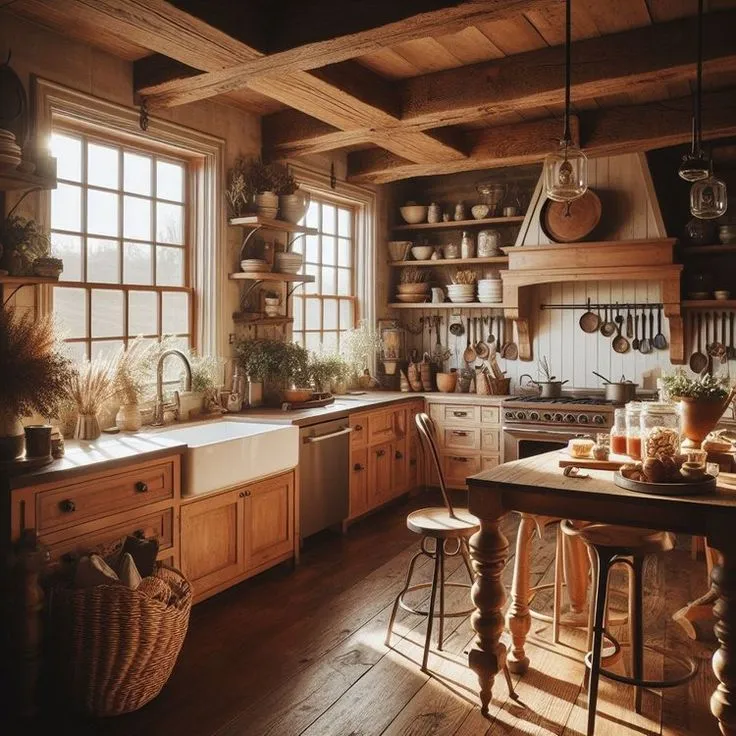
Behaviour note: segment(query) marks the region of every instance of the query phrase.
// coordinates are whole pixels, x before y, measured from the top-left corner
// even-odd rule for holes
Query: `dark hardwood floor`
[[[61,715],[58,707],[34,724],[40,732],[108,736],[364,736],[472,736],[484,734],[584,734],[587,698],[582,690],[584,633],[563,628],[561,645],[551,646],[549,626],[534,621],[529,649],[533,668],[522,678],[514,677],[520,701],[509,700],[502,678],[498,678],[489,720],[480,717],[473,675],[466,666],[466,651],[473,637],[468,617],[450,619],[445,651],[430,655],[431,678],[419,670],[424,634],[424,620],[400,612],[391,649],[385,648],[384,637],[392,600],[403,584],[407,566],[419,540],[405,528],[405,513],[428,502],[425,496],[392,506],[354,526],[345,537],[328,532],[309,541],[298,569],[282,566],[207,600],[193,609],[189,633],[173,676],[159,697],[139,712],[116,718],[93,720]],[[633,714],[632,689],[602,680],[596,733],[623,736],[687,734],[701,736],[719,733],[707,707],[715,681],[710,668],[708,646],[694,645],[671,620],[671,613],[704,591],[705,563],[689,559],[689,540],[683,538],[681,548],[647,565],[646,640],[672,650],[693,652],[702,661],[697,678],[684,687],[645,696],[644,715]],[[533,572],[535,581],[551,581],[554,546],[551,530],[542,543],[536,542]],[[467,608],[467,590],[448,588],[448,607]],[[671,670],[659,655],[647,656],[648,676]],[[465,583],[468,573],[454,560],[447,566],[453,580]],[[507,517],[506,534],[514,544],[516,516]],[[425,563],[417,574],[428,580],[430,568]],[[625,589],[623,574],[619,574],[613,585]],[[510,584],[513,559],[504,571]]]

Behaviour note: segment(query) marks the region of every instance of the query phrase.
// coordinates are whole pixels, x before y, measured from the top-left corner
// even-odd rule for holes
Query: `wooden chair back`
[[[416,414],[415,420],[421,445],[425,458],[430,458],[433,464],[437,474],[444,503],[451,517],[455,517],[454,509],[452,503],[448,494],[436,441],[436,429],[433,421],[425,412]]]

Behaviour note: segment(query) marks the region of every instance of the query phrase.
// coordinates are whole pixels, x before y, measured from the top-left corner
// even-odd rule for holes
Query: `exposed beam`
[[[547,48],[502,59],[426,75],[408,80],[401,85],[401,126],[407,130],[424,130],[480,120],[492,121],[493,117],[521,109],[535,109],[559,104],[563,97],[564,61],[560,48]],[[579,42],[573,44],[573,100],[580,101],[627,93],[638,87],[689,80],[694,75],[693,58],[692,22],[682,20]],[[308,124],[284,111],[265,117],[263,127],[268,132],[267,145],[277,155],[285,156],[329,150],[347,145],[343,131]],[[705,72],[736,70],[736,35],[730,30],[736,26],[736,10],[706,15]],[[361,141],[392,136],[393,130],[379,130],[374,124],[374,130],[354,131],[354,140]]]
[[[188,80],[176,80],[149,93],[151,105],[167,107],[190,103],[250,85],[253,80],[260,77],[274,78],[284,74],[315,69],[344,61],[394,45],[424,37],[455,32],[472,25],[517,16],[524,11],[549,4],[550,0],[466,0],[390,23],[373,27],[362,31],[308,44],[240,63],[227,69],[209,72]]]
[[[383,183],[411,177],[497,167],[540,161],[552,148],[560,133],[560,121],[554,119],[493,127],[475,132],[471,135],[468,159],[431,165],[419,165],[379,149],[370,149],[350,153],[348,157],[348,179],[357,182]],[[691,135],[692,99],[687,97],[653,103],[587,111],[579,115],[580,141],[586,153],[593,157],[626,152],[639,152],[686,143]],[[703,95],[703,135],[705,139],[723,138],[736,135],[736,89],[724,90]]]

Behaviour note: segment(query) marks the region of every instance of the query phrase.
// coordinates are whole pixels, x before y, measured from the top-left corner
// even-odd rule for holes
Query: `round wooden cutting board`
[[[602,209],[600,199],[593,190],[589,189],[581,197],[569,203],[552,201],[548,199],[543,205],[540,215],[540,224],[544,233],[551,241],[564,243],[580,241],[591,234],[600,221]]]

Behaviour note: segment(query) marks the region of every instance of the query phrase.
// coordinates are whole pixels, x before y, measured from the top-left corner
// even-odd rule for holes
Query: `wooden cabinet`
[[[182,547],[181,552],[182,570],[192,584],[196,595],[214,588],[219,589],[236,580],[244,573],[246,567],[245,546],[245,494],[241,489],[225,493],[205,496],[181,507],[181,527]]]
[[[369,510],[391,499],[393,462],[392,450],[393,446],[391,442],[371,447],[368,452],[369,484],[367,496]]]
[[[368,449],[363,447],[352,451],[351,456],[350,482],[349,517],[355,518],[361,515],[369,509],[367,493],[368,489]]]
[[[349,425],[352,430],[350,437],[351,448],[358,448],[363,447],[367,444],[368,438],[368,414],[352,414],[349,418]]]
[[[182,569],[193,584],[195,601],[199,601],[295,555],[295,477],[292,471],[223,492],[186,499],[181,508],[181,547]]]
[[[400,495],[409,489],[407,483],[407,479],[408,475],[407,470],[408,461],[407,452],[407,438],[392,443],[392,454],[391,483],[391,496],[394,497]]]

